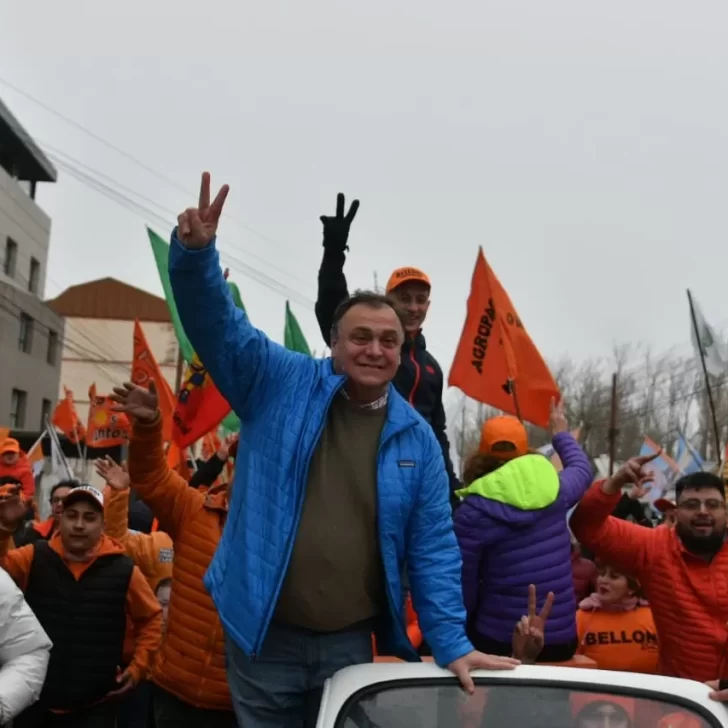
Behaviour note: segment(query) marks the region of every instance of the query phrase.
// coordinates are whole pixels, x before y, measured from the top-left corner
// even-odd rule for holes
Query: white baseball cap
[[[104,497],[101,491],[90,485],[81,485],[71,489],[67,496],[64,499],[63,503],[64,507],[69,505],[73,502],[84,499],[91,501],[97,505],[103,512],[104,508]]]

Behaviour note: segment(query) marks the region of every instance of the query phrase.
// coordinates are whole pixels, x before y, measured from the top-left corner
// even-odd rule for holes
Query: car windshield
[[[671,728],[717,728],[721,724],[712,716],[701,713],[700,707],[690,702],[641,696],[638,689],[625,694],[590,692],[578,686],[566,686],[562,684],[487,684],[479,681],[474,695],[468,696],[454,684],[448,686],[438,683],[386,683],[361,692],[350,700],[341,712],[337,721],[337,728]]]

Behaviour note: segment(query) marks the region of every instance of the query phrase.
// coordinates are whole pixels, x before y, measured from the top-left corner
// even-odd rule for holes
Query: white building
[[[43,303],[50,241],[51,220],[36,202],[36,192],[40,183],[56,182],[56,170],[5,105],[0,102],[0,426],[9,427],[16,435],[20,432],[38,433],[55,403],[60,370],[59,343],[63,336],[63,320]]]
[[[149,293],[112,278],[106,278],[70,287],[56,298],[47,303],[50,308],[65,319],[65,336],[62,347],[59,398],[63,397],[63,386],[72,389],[78,415],[83,423],[87,420],[89,403],[88,392],[90,386],[95,383],[98,395],[111,393],[112,388],[130,380],[133,355],[133,339],[134,319],[139,320],[151,350],[168,382],[175,390],[178,359],[178,345],[166,301]]]

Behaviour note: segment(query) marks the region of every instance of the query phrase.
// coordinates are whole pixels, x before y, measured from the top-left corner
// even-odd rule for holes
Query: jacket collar
[[[49,539],[52,534],[54,530],[55,523],[52,517],[50,517],[44,521],[38,522],[34,522],[32,526],[33,528],[42,538]]]
[[[419,420],[419,416],[397,391],[391,381],[388,390],[387,415],[381,438],[381,443],[402,431],[417,424]],[[328,358],[322,362],[325,375],[323,383],[325,393],[331,402],[335,393],[346,383],[346,376],[338,374],[334,371],[332,358]]]
[[[426,341],[421,329],[413,337],[409,337],[405,336],[405,339],[403,343],[403,349],[408,349],[412,347],[416,349],[426,350]]]

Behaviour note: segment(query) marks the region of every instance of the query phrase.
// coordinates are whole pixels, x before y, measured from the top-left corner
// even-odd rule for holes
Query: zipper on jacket
[[[408,400],[411,405],[414,406],[414,398],[420,383],[421,373],[421,368],[415,357],[415,351],[416,341],[413,339],[410,346],[410,359],[414,365],[415,371],[415,380],[409,395]]]
[[[257,637],[253,652],[250,656],[253,660],[261,648],[271,622],[275,608],[290,560],[302,513],[303,500],[305,496],[305,487],[302,487],[296,506],[296,515],[291,534],[287,546],[286,556],[279,576],[277,585],[270,603],[266,617]],[[308,457],[305,471],[307,479],[313,455],[327,421],[327,415],[334,397],[344,385],[345,380],[341,381],[328,399],[326,404],[325,413]]]
[[[400,434],[413,426],[413,423],[391,433],[386,440],[380,442],[377,458],[377,526],[380,550],[382,557],[382,563],[385,579],[385,589],[389,606],[390,613],[399,625],[407,642],[407,633],[406,626],[402,615],[398,609],[393,596],[385,562],[383,556],[385,552],[382,536],[382,531],[380,519],[382,512],[379,485],[379,473],[381,462],[382,452],[386,444],[396,435]],[[401,575],[398,568],[398,577],[401,583]]]

